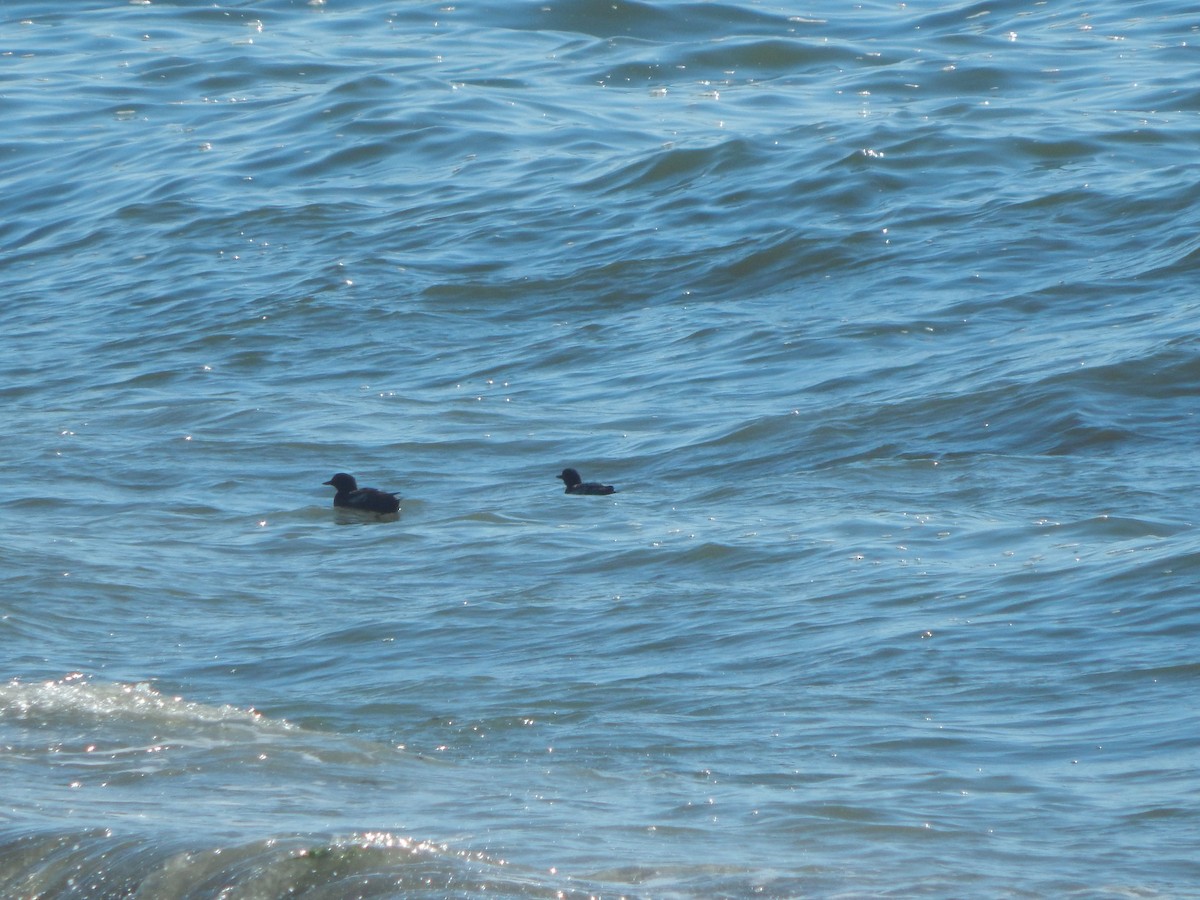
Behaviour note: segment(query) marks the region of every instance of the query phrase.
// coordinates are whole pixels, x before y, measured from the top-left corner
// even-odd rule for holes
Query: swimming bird
[[[616,489],[612,486],[593,482],[583,482],[578,472],[573,468],[565,468],[561,474],[557,477],[565,483],[565,493],[581,495],[607,495],[615,493]]]
[[[337,491],[333,501],[333,506],[387,514],[399,511],[399,499],[395,494],[369,487],[359,488],[354,477],[345,473],[339,473],[323,484],[334,486]]]

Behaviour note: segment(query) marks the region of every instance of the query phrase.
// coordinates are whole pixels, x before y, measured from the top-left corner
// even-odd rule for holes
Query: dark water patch
[[[683,39],[717,39],[730,33],[779,32],[788,30],[788,20],[782,16],[731,4],[706,4],[684,3],[665,8],[628,0],[615,3],[598,0],[567,0],[561,3],[522,6],[518,5],[488,11],[491,18],[506,27],[583,34],[604,38],[625,36],[660,42],[669,34],[672,41]]]
[[[528,82],[515,78],[495,76],[490,77],[484,76],[472,78],[463,78],[460,83],[465,86],[499,90],[525,90],[533,86]]]
[[[1016,0],[1008,0],[1008,2],[967,4],[959,7],[922,16],[918,23],[921,30],[952,35],[977,35],[1011,25],[1028,11],[1027,5]]]
[[[701,179],[741,170],[748,164],[762,155],[761,149],[750,143],[740,140],[733,140],[712,147],[696,148],[675,148],[655,153],[633,163],[618,172],[613,172],[579,185],[576,189],[584,193],[608,196],[621,192],[668,196]]]
[[[729,80],[735,84],[756,80],[815,78],[829,74],[854,58],[852,50],[835,44],[809,41],[796,37],[753,38],[741,36],[730,37],[690,48],[680,59],[684,70],[678,74],[694,78]]]

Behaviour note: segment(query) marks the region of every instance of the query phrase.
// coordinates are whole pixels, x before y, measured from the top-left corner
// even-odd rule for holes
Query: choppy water
[[[0,243],[4,486],[0,508],[0,896],[58,898],[1200,896],[1199,495],[1196,483],[1200,300],[1200,20],[1181,2],[856,4],[537,2],[0,3]],[[396,521],[335,515],[324,480],[342,469],[405,497]],[[612,497],[565,497],[555,476],[567,464],[620,488]]]

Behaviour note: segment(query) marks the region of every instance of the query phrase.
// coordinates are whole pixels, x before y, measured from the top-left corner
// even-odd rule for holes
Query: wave
[[[482,853],[455,851],[448,846],[383,832],[365,832],[330,838],[288,836],[227,845],[192,845],[117,834],[106,828],[77,832],[43,832],[5,836],[0,843],[0,893],[6,896],[38,897],[47,900],[124,900],[137,897],[208,900],[214,897],[236,897],[242,900],[274,900],[278,898],[435,898],[485,896],[505,898],[565,898],[590,896],[588,891],[570,886],[566,880],[528,872]]]
[[[0,721],[6,724],[7,753],[32,765],[40,756],[53,781],[68,781],[74,803],[45,809],[38,794],[10,784],[8,799],[25,808],[22,827],[0,828],[0,895],[50,898],[210,897],[235,895],[242,898],[311,897],[431,897],[489,895],[504,897],[575,896],[566,880],[534,875],[492,855],[384,830],[317,833],[297,828],[254,839],[261,825],[244,805],[256,796],[272,829],[321,817],[321,808],[339,805],[342,786],[397,772],[397,762],[414,761],[421,767],[441,765],[381,743],[307,729],[249,708],[201,703],[165,694],[146,683],[113,683],[73,673],[58,679],[29,683],[14,679],[0,686]],[[160,802],[178,792],[176,812],[165,816],[146,809],[147,790]],[[298,815],[287,814],[288,797],[302,798]],[[72,826],[80,820],[104,823],[104,827]]]

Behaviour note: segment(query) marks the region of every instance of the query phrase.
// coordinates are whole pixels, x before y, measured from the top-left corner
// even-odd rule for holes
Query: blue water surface
[[[1200,897],[1196,843],[1200,543],[1194,453],[1200,390],[1198,21],[1177,1],[1071,7],[1050,3],[486,2],[0,2],[0,246],[4,481],[0,506],[0,894],[27,897]],[[335,512],[326,480],[338,470],[404,497],[398,518]],[[565,497],[556,476],[567,465],[619,489],[609,497]]]

